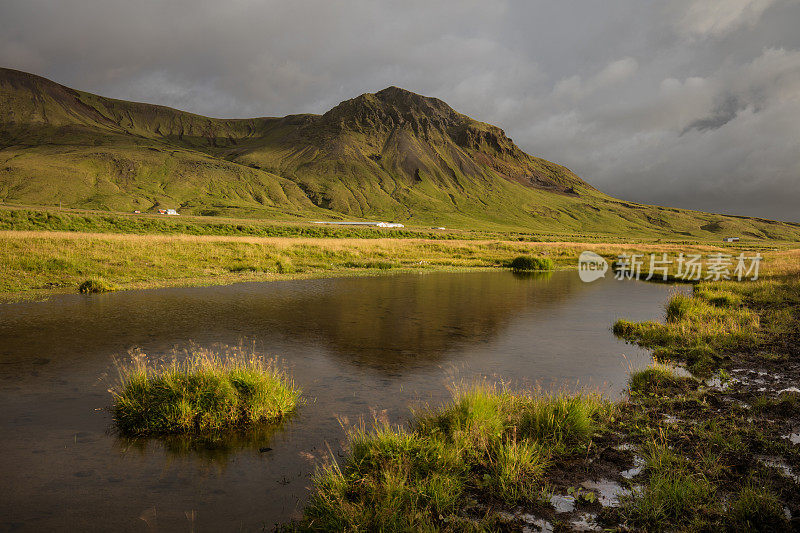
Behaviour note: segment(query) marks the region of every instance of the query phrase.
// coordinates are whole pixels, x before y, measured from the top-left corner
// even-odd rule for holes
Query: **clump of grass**
[[[87,280],[80,284],[78,288],[79,292],[84,294],[110,292],[117,290],[115,286],[101,279],[97,278]]]
[[[115,422],[122,435],[137,436],[197,433],[228,428],[243,427],[260,422],[279,419],[294,410],[301,391],[276,367],[274,362],[240,350],[231,350],[221,355],[210,351],[195,349],[181,361],[176,357],[168,363],[151,363],[145,354],[135,353],[132,362],[119,368],[120,381],[111,391],[114,397],[113,414]]]
[[[729,290],[720,289],[702,285],[696,285],[694,288],[694,295],[708,302],[713,305],[721,307],[736,307],[742,305],[742,300],[741,296]]]
[[[707,507],[714,506],[715,489],[703,476],[690,474],[684,471],[651,473],[646,485],[641,492],[625,502],[623,511],[630,525],[648,531],[660,531],[669,530],[677,523],[689,526],[692,522],[699,521],[704,514]],[[690,526],[687,530],[694,530]]]
[[[669,301],[666,307],[666,320],[669,322],[674,322],[683,318],[688,314],[692,306],[692,302],[691,298],[682,294],[675,294]]]
[[[714,419],[709,419],[698,423],[694,428],[693,432],[704,444],[706,451],[712,451],[716,450],[732,454],[737,454],[743,451],[745,447],[741,437],[735,429]]]
[[[454,388],[452,401],[439,408],[420,411],[409,429],[381,424],[368,433],[362,426],[349,431],[350,454],[341,467],[332,463],[319,470],[314,481],[315,489],[306,512],[306,525],[318,530],[385,531],[436,530],[461,523],[460,513],[476,495],[483,500],[513,504],[538,500],[543,491],[546,471],[553,460],[583,450],[611,418],[612,405],[598,395],[536,394],[514,393],[505,388],[480,384]]]
[[[351,453],[343,469],[334,463],[327,465],[317,472],[313,481],[316,489],[306,510],[306,518],[313,529],[324,530],[405,531],[434,529],[436,517],[453,513],[464,489],[464,462],[455,450],[447,446],[440,439],[426,438],[400,428],[383,424],[368,434],[362,426],[349,431]]]
[[[701,523],[708,515],[718,513],[718,505],[716,497],[716,488],[701,474],[692,472],[685,460],[672,451],[665,443],[653,440],[645,448],[647,483],[643,488],[624,498],[622,502],[622,513],[629,525],[639,530],[656,531],[670,530],[676,524],[680,524],[690,530],[693,523]]]
[[[510,268],[515,271],[519,272],[530,271],[540,271],[553,270],[553,261],[549,258],[526,256],[519,256],[510,261]]]
[[[676,375],[672,369],[666,365],[655,363],[650,366],[642,370],[632,373],[629,379],[629,389],[632,394],[669,395],[673,395],[677,393],[684,393],[688,391],[694,383],[692,379]]]
[[[766,488],[757,486],[751,483],[742,488],[731,503],[726,516],[726,520],[730,529],[734,531],[785,531],[789,530],[789,524],[780,502],[775,495]]]
[[[252,265],[243,265],[235,265],[228,267],[228,270],[233,273],[246,272],[258,272],[261,270],[259,267]]]
[[[512,437],[508,437],[498,444],[494,453],[490,454],[489,473],[484,479],[498,497],[505,502],[533,501],[541,489],[540,482],[549,463],[549,454],[541,443],[528,439],[518,440]]]
[[[752,409],[755,413],[778,415],[790,415],[798,410],[800,406],[800,393],[792,392],[783,392],[774,398],[763,395],[755,399],[752,405]]]

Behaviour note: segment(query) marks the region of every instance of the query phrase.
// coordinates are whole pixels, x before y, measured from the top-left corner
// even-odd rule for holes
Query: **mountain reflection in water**
[[[136,530],[148,525],[166,530],[259,530],[297,515],[307,498],[311,474],[321,459],[342,453],[343,420],[355,421],[383,411],[391,423],[407,422],[410,404],[445,402],[452,380],[468,380],[487,375],[516,383],[563,387],[591,386],[615,395],[624,388],[629,368],[648,364],[649,353],[615,339],[609,328],[621,315],[634,320],[660,319],[670,286],[603,279],[587,285],[573,272],[556,272],[551,275],[515,276],[508,272],[399,274],[381,277],[251,283],[219,287],[176,288],[91,295],[62,295],[46,301],[0,305],[0,442],[4,483],[0,484],[0,530]],[[192,346],[240,345],[283,361],[308,402],[281,424],[247,431],[206,435],[199,439],[174,438],[129,441],[116,436],[111,428],[109,384],[117,378],[115,362],[136,346],[153,358]]]

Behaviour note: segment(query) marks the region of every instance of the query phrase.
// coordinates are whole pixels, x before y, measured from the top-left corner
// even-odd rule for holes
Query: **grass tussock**
[[[518,272],[535,271],[546,271],[553,270],[554,266],[552,259],[542,257],[522,256],[518,256],[511,261],[509,265],[511,269]]]
[[[114,397],[113,414],[115,422],[122,435],[137,436],[197,433],[230,428],[244,427],[260,422],[279,419],[294,410],[301,392],[286,375],[275,367],[275,362],[235,348],[223,354],[196,349],[184,359],[161,363],[150,362],[145,354],[135,353],[130,364],[119,367],[120,381],[111,391]]]
[[[767,489],[754,483],[750,483],[741,489],[731,503],[727,513],[727,519],[728,527],[733,531],[789,531],[789,524],[784,512],[783,506],[775,495]]]
[[[416,412],[414,424],[408,429],[381,424],[369,432],[361,426],[349,432],[350,454],[342,466],[331,464],[317,472],[311,503],[306,508],[304,527],[314,530],[395,531],[450,529],[462,530],[461,514],[473,498],[512,504],[535,501],[543,494],[545,474],[553,461],[584,450],[612,416],[613,409],[610,403],[598,395],[534,394],[515,393],[500,387],[476,385],[454,389],[453,400],[444,407]]]
[[[80,284],[78,288],[79,292],[85,294],[111,292],[116,290],[115,286],[101,279],[89,279]]]
[[[622,512],[628,524],[638,530],[655,531],[669,531],[675,524],[680,523],[689,530],[693,530],[691,524],[701,524],[708,514],[715,514],[719,512],[716,489],[703,474],[694,471],[686,460],[676,453],[662,440],[654,439],[645,445],[645,471],[647,475],[647,482],[643,488],[622,499]]]
[[[629,389],[631,394],[642,394],[659,396],[668,395],[674,395],[684,393],[692,389],[695,384],[693,379],[676,375],[673,369],[666,365],[657,362],[642,370],[632,373],[629,379]]]

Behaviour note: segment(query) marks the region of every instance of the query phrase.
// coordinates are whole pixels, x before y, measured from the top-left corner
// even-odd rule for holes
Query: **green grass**
[[[709,514],[719,513],[720,504],[716,496],[716,487],[706,479],[704,475],[694,472],[687,461],[678,455],[662,441],[651,440],[645,448],[645,470],[648,481],[642,489],[622,499],[622,513],[628,524],[638,530],[657,531],[672,531],[678,524],[680,529],[691,530],[703,522]]]
[[[598,395],[537,394],[514,392],[507,389],[481,384],[455,388],[452,401],[441,407],[417,412],[410,429],[380,424],[370,432],[359,426],[349,432],[350,453],[341,466],[333,462],[319,470],[314,480],[314,489],[301,527],[313,530],[392,531],[460,529],[453,524],[463,524],[463,510],[473,498],[514,504],[541,500],[545,487],[544,478],[552,460],[579,454],[605,426],[612,416],[614,407]]]
[[[676,375],[674,371],[669,367],[662,364],[655,363],[649,367],[639,371],[632,373],[629,379],[629,389],[632,394],[647,394],[659,396],[680,394],[690,390],[694,384],[694,380]]]
[[[525,256],[519,256],[510,261],[510,268],[515,271],[519,272],[534,271],[546,271],[553,270],[554,264],[550,258],[546,258]]]
[[[383,238],[422,238],[434,240],[447,240],[469,238],[486,238],[487,232],[446,232],[421,229],[405,229],[350,226],[317,225],[306,222],[273,220],[235,219],[221,217],[183,216],[178,217],[147,214],[130,214],[83,210],[31,208],[0,208],[0,230],[21,231],[62,231],[88,233],[116,233],[138,235],[197,235],[275,237],[340,238],[378,239]]]
[[[719,290],[711,290],[702,286],[691,295],[675,294],[666,305],[666,321],[662,323],[650,321],[642,322],[633,322],[623,319],[618,320],[613,327],[614,334],[643,346],[656,349],[654,354],[658,360],[684,362],[691,371],[700,376],[706,376],[721,365],[725,352],[755,350],[760,344],[760,315],[749,308],[740,306],[741,298],[733,294],[724,294]]]
[[[224,284],[240,281],[264,281],[285,277],[310,277],[402,271],[454,270],[484,268],[502,268],[518,255],[541,256],[547,254],[555,268],[574,268],[579,254],[586,248],[605,255],[649,249],[655,245],[551,243],[510,240],[441,240],[386,238],[323,238],[232,236],[225,235],[99,234],[76,232],[41,232],[13,231],[0,233],[0,293],[23,293],[27,291],[73,290],[87,279],[102,279],[119,289],[144,288],[172,285]],[[519,275],[539,274],[544,272],[520,272]]]
[[[782,505],[774,493],[755,483],[750,483],[741,489],[730,504],[727,514],[727,522],[729,529],[737,531],[760,531],[764,532],[771,531],[776,532],[789,530],[789,524],[784,512]]]
[[[225,429],[246,427],[257,423],[281,419],[295,409],[300,393],[291,380],[275,368],[274,362],[240,351],[222,355],[195,349],[185,360],[159,364],[149,363],[144,354],[137,354],[130,364],[120,366],[120,381],[112,391],[114,402],[112,411],[116,426],[123,435],[140,436],[199,433]]]
[[[90,279],[85,281],[78,286],[78,291],[81,293],[96,293],[111,292],[117,289],[116,287],[101,279]]]
[[[793,428],[800,394],[786,392],[775,395],[781,383],[767,383],[767,392],[759,396],[755,384],[734,383],[729,391],[721,392],[702,386],[700,382],[674,376],[659,364],[630,376],[631,408],[626,413],[625,431],[642,444],[640,448],[646,460],[642,488],[625,499],[619,513],[608,512],[614,522],[635,530],[658,531],[790,531],[792,526],[784,515],[784,506],[793,507],[797,492],[779,473],[764,468],[759,459],[764,453],[785,457],[791,465],[798,452],[781,437]],[[796,253],[780,256],[758,282],[703,282],[695,286],[692,295],[674,295],[666,305],[664,323],[619,321],[614,325],[614,333],[653,349],[654,358],[682,363],[694,374],[704,378],[717,368],[721,378],[730,377],[724,368],[730,366],[778,374],[786,372],[786,363],[796,358],[800,297]],[[747,402],[738,406],[735,400]]]

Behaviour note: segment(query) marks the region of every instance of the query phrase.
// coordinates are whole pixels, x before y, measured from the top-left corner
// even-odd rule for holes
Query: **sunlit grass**
[[[690,389],[694,383],[694,379],[678,376],[672,368],[667,365],[655,362],[648,367],[632,373],[629,379],[629,390],[631,394],[672,395],[683,393]]]
[[[509,265],[511,269],[518,272],[537,271],[546,271],[551,270],[555,267],[552,259],[544,257],[518,256],[511,261]]]
[[[130,363],[119,366],[119,382],[111,391],[114,397],[113,416],[116,425],[122,434],[139,436],[199,432],[246,426],[260,422],[279,419],[294,410],[301,392],[284,373],[277,369],[274,362],[238,349],[222,354],[196,348],[183,359],[174,358],[167,362],[152,362],[143,353],[135,353]]]
[[[557,393],[522,392],[484,384],[454,387],[452,400],[444,406],[418,411],[410,428],[394,427],[380,422],[372,431],[359,426],[349,431],[350,453],[341,466],[334,462],[320,469],[315,478],[312,499],[306,510],[306,521],[313,529],[326,530],[401,531],[434,529],[459,522],[458,514],[472,494],[510,504],[537,501],[545,490],[544,477],[554,458],[580,453],[613,416],[613,405],[597,394],[570,395]]]
[[[72,290],[88,279],[103,279],[120,289],[175,285],[190,285],[333,275],[386,272],[503,268],[518,256],[534,257],[552,261],[552,269],[574,268],[581,251],[590,250],[610,259],[621,253],[676,252],[693,250],[700,254],[716,249],[707,245],[643,244],[515,241],[512,235],[497,235],[496,239],[468,239],[430,240],[422,238],[343,238],[272,237],[225,235],[126,234],[33,231],[0,231],[0,293],[67,288]]]
[[[644,346],[655,349],[654,356],[660,360],[685,362],[692,372],[699,375],[706,375],[719,366],[726,352],[754,350],[758,347],[761,337],[761,318],[758,312],[740,304],[746,296],[739,292],[739,285],[746,291],[747,283],[742,281],[738,285],[730,284],[730,289],[722,289],[717,285],[699,284],[691,295],[674,294],[667,303],[664,323],[652,321],[636,322],[620,319],[613,326],[614,334]]]

